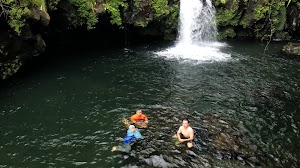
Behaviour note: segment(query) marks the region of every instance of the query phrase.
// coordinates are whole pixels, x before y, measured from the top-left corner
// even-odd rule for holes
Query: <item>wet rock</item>
[[[290,42],[284,46],[282,50],[283,53],[291,56],[300,56],[300,43],[294,43]]]
[[[161,154],[160,156],[155,155],[153,156],[149,157],[151,158],[144,159],[144,160],[148,165],[156,167],[169,168],[174,167],[174,165],[170,163],[169,163],[166,161],[164,159]]]
[[[223,120],[219,119],[218,121],[222,124],[227,124],[225,125],[229,124]]]
[[[190,150],[185,151],[190,155],[196,157],[197,155],[197,154]]]
[[[259,160],[254,156],[250,157],[247,159],[253,163],[259,163]]]

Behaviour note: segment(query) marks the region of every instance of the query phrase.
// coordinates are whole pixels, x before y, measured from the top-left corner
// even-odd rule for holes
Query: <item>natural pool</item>
[[[224,61],[214,62],[197,62],[159,56],[153,53],[171,45],[167,43],[143,44],[122,49],[80,50],[73,49],[55,50],[48,52],[43,60],[34,64],[36,68],[22,72],[14,78],[1,83],[0,94],[0,167],[80,167],[248,167],[252,165],[266,167],[298,167],[300,156],[299,148],[300,134],[300,102],[300,65],[299,61],[286,59],[280,56],[280,50],[283,44],[278,42],[272,42],[267,53],[263,54],[264,46],[257,42],[234,41],[227,42],[228,46],[222,49],[224,53],[230,54],[231,58]],[[244,130],[235,130],[258,148],[263,158],[254,161],[248,160],[231,151],[221,151],[213,147],[212,143],[216,141],[210,139],[208,126],[217,126],[216,121],[239,124],[243,127],[232,127]],[[134,145],[131,154],[112,153],[110,148],[120,143],[119,138],[124,136],[126,131],[121,121],[124,117],[128,117],[140,107],[150,120],[150,127],[142,132],[146,139]],[[180,120],[185,117],[191,118],[191,126],[195,128],[196,133],[195,148],[189,151],[184,147],[176,147],[171,137],[180,125]],[[216,120],[208,117],[213,115],[220,116]]]

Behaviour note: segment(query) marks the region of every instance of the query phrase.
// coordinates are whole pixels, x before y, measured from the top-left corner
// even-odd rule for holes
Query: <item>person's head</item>
[[[183,119],[182,121],[182,125],[184,128],[188,128],[189,126],[189,120],[187,119]]]
[[[142,110],[140,109],[139,108],[136,112],[137,115],[140,116],[142,115]]]
[[[136,130],[134,125],[130,125],[129,128],[129,129],[131,132],[135,132]]]

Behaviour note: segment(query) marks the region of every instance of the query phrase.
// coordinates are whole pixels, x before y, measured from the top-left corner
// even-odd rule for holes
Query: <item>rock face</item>
[[[0,46],[0,79],[5,79],[10,76],[17,72],[27,58],[38,55],[44,52],[46,45],[43,39],[41,34],[43,31],[43,27],[47,27],[50,21],[50,16],[46,11],[34,8],[31,8],[27,20],[29,22],[22,27],[22,31],[20,35],[17,34],[13,31],[9,29],[0,29],[0,39],[1,37]]]
[[[15,35],[15,34],[8,31],[2,31],[0,32],[0,36],[3,41],[0,42],[0,78],[4,79],[16,73],[26,59],[30,57],[39,55],[39,54],[43,53],[44,49],[45,49],[46,45],[43,39],[40,34],[34,34],[30,31],[29,27],[27,31],[22,37]]]
[[[40,22],[42,26],[48,26],[50,21],[50,17],[48,13],[44,10],[33,8],[32,9],[31,7],[30,12],[29,18],[33,20],[35,22]]]
[[[300,6],[296,2],[287,0],[281,1],[276,0],[271,2],[263,0],[250,1],[240,0],[215,0],[214,2],[217,12],[216,17],[219,30],[219,37],[222,38],[245,37],[261,39],[269,39],[271,35],[273,38],[282,39],[292,39],[299,38],[300,26],[299,22],[300,10]]]
[[[288,43],[288,44],[284,46],[282,50],[283,52],[284,53],[288,55],[295,56],[300,56],[300,43]]]

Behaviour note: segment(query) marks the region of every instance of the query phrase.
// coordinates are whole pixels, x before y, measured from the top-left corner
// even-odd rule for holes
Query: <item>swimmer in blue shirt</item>
[[[130,125],[127,131],[127,133],[124,139],[123,140],[123,144],[118,146],[114,146],[111,151],[114,152],[114,151],[118,151],[122,152],[129,153],[131,149],[131,147],[136,141],[136,140],[140,139],[144,139],[140,132],[139,131],[134,125]]]

